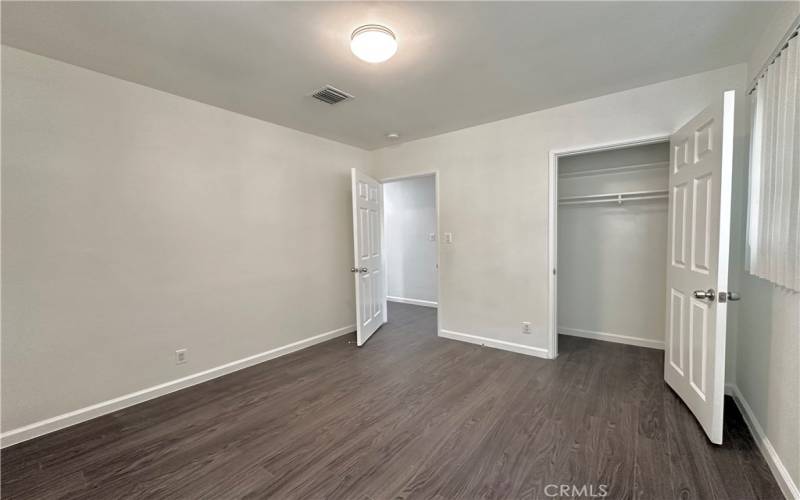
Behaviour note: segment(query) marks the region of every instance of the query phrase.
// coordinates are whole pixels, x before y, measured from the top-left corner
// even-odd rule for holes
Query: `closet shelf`
[[[558,173],[560,178],[567,178],[589,176],[601,175],[620,174],[653,169],[662,169],[668,167],[669,163],[668,161],[661,161],[659,162],[655,162],[622,166],[617,167],[599,168],[569,172]]]
[[[593,204],[598,203],[616,203],[621,204],[627,201],[649,200],[660,199],[668,199],[668,190],[651,190],[649,191],[639,191],[612,193],[566,197],[559,198],[559,205]]]

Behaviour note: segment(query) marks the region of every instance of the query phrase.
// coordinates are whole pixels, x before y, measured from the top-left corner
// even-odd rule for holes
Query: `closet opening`
[[[550,230],[551,296],[551,357],[557,357],[559,337],[573,336],[664,350],[665,332],[669,165],[670,151],[667,137],[642,142],[551,154],[551,211]]]

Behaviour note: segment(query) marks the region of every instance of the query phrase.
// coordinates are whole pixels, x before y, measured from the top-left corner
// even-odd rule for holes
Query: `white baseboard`
[[[556,331],[560,334],[604,341],[632,345],[642,347],[658,349],[664,350],[664,342],[655,340],[642,338],[609,333],[563,327],[559,326]]]
[[[337,337],[355,331],[355,324],[343,327],[228,363],[184,377],[92,405],[70,412],[17,428],[0,434],[0,447],[7,447],[31,439],[152,399],[258,364],[314,345]]]
[[[788,499],[800,499],[800,489],[794,482],[785,466],[764,431],[754,414],[749,404],[741,393],[737,385],[733,384],[725,384],[725,390],[726,394],[731,395],[740,411],[758,447],[765,459],[772,473],[780,487],[784,495]]]
[[[391,296],[387,296],[387,301],[409,304],[422,306],[436,308],[438,307],[438,302],[425,300],[408,298]]]
[[[442,329],[439,332],[439,336],[444,338],[476,344],[517,353],[529,355],[541,358],[550,359],[549,353],[547,349],[534,347],[506,341],[494,339],[468,334]]]

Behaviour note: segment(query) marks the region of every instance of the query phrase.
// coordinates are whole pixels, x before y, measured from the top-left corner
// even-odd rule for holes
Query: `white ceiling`
[[[379,3],[311,2],[2,2],[2,43],[258,118],[367,149],[387,146],[386,132],[397,132],[406,141],[745,61],[765,24],[775,13],[777,4],[760,2],[483,2]],[[349,50],[349,35],[355,27],[369,23],[387,24],[397,35],[400,48],[394,59],[374,66],[356,59]],[[307,95],[328,83],[357,96],[355,100],[332,106],[314,100]]]

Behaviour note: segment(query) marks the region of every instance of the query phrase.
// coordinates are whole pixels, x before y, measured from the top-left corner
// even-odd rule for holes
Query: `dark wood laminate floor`
[[[355,348],[352,334],[2,451],[2,494],[4,498],[304,498],[380,499],[401,498],[545,498],[546,484],[590,486],[597,495],[606,484],[609,498],[768,498],[781,498],[780,492],[734,404],[726,403],[725,445],[711,446],[687,409],[662,382],[662,351],[561,336],[559,360],[549,361],[439,338],[435,336],[436,310],[391,303],[390,320],[362,349]]]

